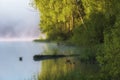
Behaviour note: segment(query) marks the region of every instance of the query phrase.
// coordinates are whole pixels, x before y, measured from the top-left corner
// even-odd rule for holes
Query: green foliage
[[[78,1],[74,0],[48,0],[50,1],[46,0],[34,0],[34,2],[36,6],[40,12],[40,27],[42,32],[47,34],[49,40],[50,39],[54,40],[56,39],[65,40],[69,39],[70,36],[71,38],[73,28],[77,25],[81,23],[80,21],[80,17],[84,16],[84,8],[83,8],[81,0]]]
[[[120,4],[117,0],[111,1],[106,0],[106,15],[105,15],[108,20],[107,19],[107,23],[110,23],[106,25],[109,27],[105,28],[104,33],[104,42],[103,47],[102,47],[100,52],[102,53],[98,55],[98,58],[97,56],[99,63],[100,61],[101,69],[102,69],[101,71],[101,75],[102,79],[107,80],[118,80],[120,79],[119,74],[120,76],[120,37],[119,39],[120,33],[119,34],[120,28],[120,14],[119,16],[120,11],[118,10],[120,10],[119,6],[120,8],[119,4]]]
[[[96,55],[101,69],[101,80],[118,80],[120,79],[119,74],[120,76],[120,37],[119,39],[120,33],[119,34],[120,28],[120,5],[120,1],[118,0],[35,0],[36,7],[37,7],[40,12],[40,20],[41,18],[40,25],[41,31],[46,34],[47,34],[49,40],[54,40],[61,41],[68,40],[70,43],[81,46],[86,47],[89,49],[91,49],[84,53],[87,53],[83,55],[82,54],[81,59],[86,60],[88,61],[92,59],[96,59]],[[95,45],[99,45],[99,49],[98,46]],[[91,78],[92,80],[95,78]],[[71,76],[73,75],[68,75]]]
[[[120,29],[119,24],[120,26],[120,20],[118,19],[120,19],[119,17],[115,24],[114,26],[115,27],[110,30],[105,32],[105,36],[103,37],[105,37],[105,41],[103,51],[104,51],[102,55],[97,57],[99,58],[98,59],[101,65],[103,74],[104,76],[105,74],[107,75],[102,77],[106,77],[106,79],[116,80],[120,79],[119,74],[120,76],[120,37],[119,39],[120,33],[119,34]]]
[[[73,42],[79,45],[87,46],[90,45],[95,45],[101,43],[105,42],[104,41],[104,34],[103,33],[105,28],[107,24],[106,23],[107,21],[104,15],[102,14],[104,13],[98,13],[100,12],[96,13],[92,13],[89,18],[90,19],[85,20],[86,22],[85,23],[87,27],[87,29],[86,31],[82,24],[81,26],[75,28],[73,34],[74,32],[72,39],[71,38],[72,42]]]

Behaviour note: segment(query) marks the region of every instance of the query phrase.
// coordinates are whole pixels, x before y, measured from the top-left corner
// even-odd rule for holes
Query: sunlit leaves
[[[80,7],[82,13],[85,13],[83,12],[82,11],[82,7],[78,6],[79,4],[81,5],[82,3],[78,3],[78,5],[76,4],[76,0],[35,0],[35,2],[34,2],[36,6],[40,12],[40,25],[42,32],[47,33],[48,33],[49,36],[49,31],[51,35],[52,31],[54,36],[54,33],[57,34],[55,33],[60,34],[56,36],[60,37],[61,36],[62,38],[61,34],[65,34],[63,36],[71,34],[74,27],[79,25],[77,24],[81,22],[79,19],[80,15],[79,17],[80,12],[79,14],[80,11],[79,10]]]

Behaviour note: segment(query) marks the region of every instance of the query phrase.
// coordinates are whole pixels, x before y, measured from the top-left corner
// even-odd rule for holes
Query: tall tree
[[[72,33],[73,28],[79,24],[81,23],[82,18],[84,15],[84,9],[82,5],[81,0],[48,0],[50,1],[46,0],[35,0],[35,3],[40,12],[40,19],[41,19],[40,23],[40,27],[42,31],[48,35],[48,37],[53,39],[56,38],[61,38],[65,40],[69,38]],[[53,35],[54,37],[54,38],[52,37]]]

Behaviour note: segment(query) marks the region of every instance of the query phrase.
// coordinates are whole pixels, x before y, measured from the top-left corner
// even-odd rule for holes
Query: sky
[[[0,0],[0,39],[19,38],[17,39],[22,38],[36,38],[38,37],[40,32],[39,31],[39,21],[40,23],[39,17],[39,13],[36,9],[31,6],[30,7],[30,3],[31,1],[29,0]]]

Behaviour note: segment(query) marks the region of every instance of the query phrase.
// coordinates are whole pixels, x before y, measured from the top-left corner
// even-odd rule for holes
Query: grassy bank
[[[93,57],[89,55],[91,54],[88,49],[84,49],[84,50],[82,49],[79,51],[75,51],[81,48],[78,48],[77,46],[76,50],[73,51],[73,53],[71,49],[67,50],[64,51],[65,47],[61,45],[56,47],[58,47],[58,49],[55,49],[55,46],[53,49],[49,49],[45,50],[44,54],[60,54],[63,52],[61,51],[66,52],[63,54],[72,54],[79,53],[80,55],[81,56],[73,57],[69,57],[58,59],[48,60],[42,61],[42,67],[41,71],[38,76],[38,80],[95,80],[97,79],[99,74],[99,69],[100,71],[98,64],[94,63],[93,64],[92,58]],[[62,46],[62,50],[61,48]],[[84,53],[86,54],[83,54]]]
[[[67,63],[66,60],[66,58],[62,59],[54,60],[50,60],[44,61],[42,63],[42,70],[38,77],[38,80],[88,80],[86,79],[92,80],[94,79],[95,80],[95,75],[97,78],[98,72],[97,65],[89,64],[80,63],[79,61],[73,59],[69,59],[71,60],[71,63]]]

